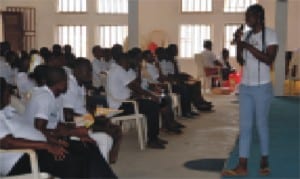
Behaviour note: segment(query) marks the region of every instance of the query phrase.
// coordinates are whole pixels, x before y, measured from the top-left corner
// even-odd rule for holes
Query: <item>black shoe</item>
[[[182,117],[186,118],[190,118],[190,119],[194,118],[192,114],[190,113],[185,113],[187,114],[182,114]]]
[[[200,111],[211,111],[212,110],[212,106],[204,104],[200,104],[195,107]]]
[[[174,125],[178,128],[186,128],[186,126],[176,121],[175,120]]]
[[[160,138],[157,138],[157,142],[163,144],[163,145],[168,144],[168,141],[165,140]]]
[[[155,149],[165,149],[165,146],[157,141],[150,141],[152,142],[148,142],[147,147]]]
[[[180,129],[176,128],[168,128],[167,131],[169,133],[178,134],[182,134],[182,131]]]
[[[192,111],[191,114],[193,116],[198,116],[200,114],[198,112]]]

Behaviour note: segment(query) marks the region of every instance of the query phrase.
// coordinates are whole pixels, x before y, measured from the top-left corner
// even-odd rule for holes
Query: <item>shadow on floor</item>
[[[212,171],[213,172],[221,172],[224,166],[225,159],[197,159],[199,160],[194,160],[186,162],[184,165],[186,168],[194,170]]]

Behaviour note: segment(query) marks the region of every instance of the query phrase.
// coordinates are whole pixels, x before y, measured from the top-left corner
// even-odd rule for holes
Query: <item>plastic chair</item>
[[[134,123],[138,133],[138,140],[140,147],[141,150],[144,150],[147,140],[147,121],[146,117],[142,114],[139,113],[138,105],[136,101],[130,100],[126,100],[118,99],[111,95],[109,88],[108,77],[106,82],[107,86],[106,92],[106,96],[111,98],[112,100],[117,101],[123,103],[132,103],[134,107],[134,114],[127,115],[121,116],[110,117],[112,123],[121,123],[122,131],[125,132],[130,128],[131,128],[133,119],[135,123]]]
[[[145,145],[147,141],[147,121],[146,117],[142,114],[140,114],[138,109],[138,105],[136,101],[121,101],[124,103],[132,103],[134,106],[134,114],[127,115],[121,116],[112,117],[111,120],[112,123],[119,123],[121,122],[122,127],[122,131],[125,131],[130,130],[128,129],[132,127],[132,121],[133,119],[135,123],[134,123],[138,133],[138,139],[141,151],[145,149]]]
[[[172,100],[172,108],[174,112],[174,114],[177,114],[174,116],[178,115],[176,116],[181,116],[182,112],[181,111],[181,102],[180,95],[173,92],[172,87],[170,83],[166,83],[168,87],[169,95],[171,96]]]
[[[216,71],[218,72],[214,74],[208,72],[210,71],[204,67],[203,62],[204,61],[203,56],[200,53],[196,54],[195,55],[195,62],[197,66],[197,72],[198,72],[197,76],[200,81],[202,81],[203,85],[202,86],[204,92],[209,92],[212,85],[212,78],[218,78],[219,80],[223,79],[221,77],[221,72],[219,68],[215,68],[215,72]]]
[[[41,179],[50,178],[50,175],[46,173],[40,173],[38,165],[38,162],[37,157],[34,151],[30,149],[12,149],[6,150],[0,149],[0,153],[25,153],[29,155],[31,168],[31,173],[27,174],[26,174],[11,176],[2,177],[0,176],[1,179]],[[3,162],[2,160],[1,162]]]

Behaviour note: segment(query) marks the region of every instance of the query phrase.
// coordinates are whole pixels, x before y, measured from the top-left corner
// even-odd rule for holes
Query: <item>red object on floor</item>
[[[229,81],[233,81],[236,83],[234,84],[239,84],[241,80],[241,75],[237,72],[229,74]]]

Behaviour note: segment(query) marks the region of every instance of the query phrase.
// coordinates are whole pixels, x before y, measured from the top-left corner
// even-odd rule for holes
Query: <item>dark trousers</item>
[[[64,160],[54,160],[54,159],[53,155],[44,150],[36,150],[36,155],[37,153],[39,167],[41,172],[46,172],[54,176],[56,176],[62,178],[84,178],[88,176],[84,164],[85,159],[84,158],[79,156],[75,156],[71,154],[68,154]],[[16,175],[20,174],[29,173],[31,170],[29,159],[29,155],[25,154],[19,160],[12,169],[8,175],[10,176],[12,175]]]
[[[146,99],[137,99],[138,104],[139,108],[139,112],[143,114],[147,117],[148,134],[148,141],[150,142],[156,140],[158,136],[159,132],[159,118],[160,104],[157,103],[153,101]],[[133,103],[122,103],[122,104],[119,109],[121,109],[125,111],[121,114],[119,115],[124,115],[133,114],[134,112],[134,108],[132,104]]]
[[[44,150],[36,150],[40,171],[49,173],[50,174],[62,178],[117,178],[117,177],[112,170],[105,160],[96,146],[92,144],[85,144],[79,141],[69,141],[68,153],[65,159],[60,161],[54,160],[53,155]],[[30,172],[29,157],[25,154],[17,163],[13,168],[9,174],[9,175],[13,175],[26,173]]]
[[[188,87],[191,95],[192,97],[191,96],[191,101],[194,106],[198,106],[200,104],[204,101],[204,99],[202,95],[201,87],[201,83],[202,82],[198,81],[193,84],[187,84]]]
[[[188,85],[183,83],[179,83],[181,84],[176,84],[172,86],[173,91],[178,94],[180,95],[181,101],[182,114],[184,115],[188,113],[191,113],[191,94],[190,90],[191,91]]]

